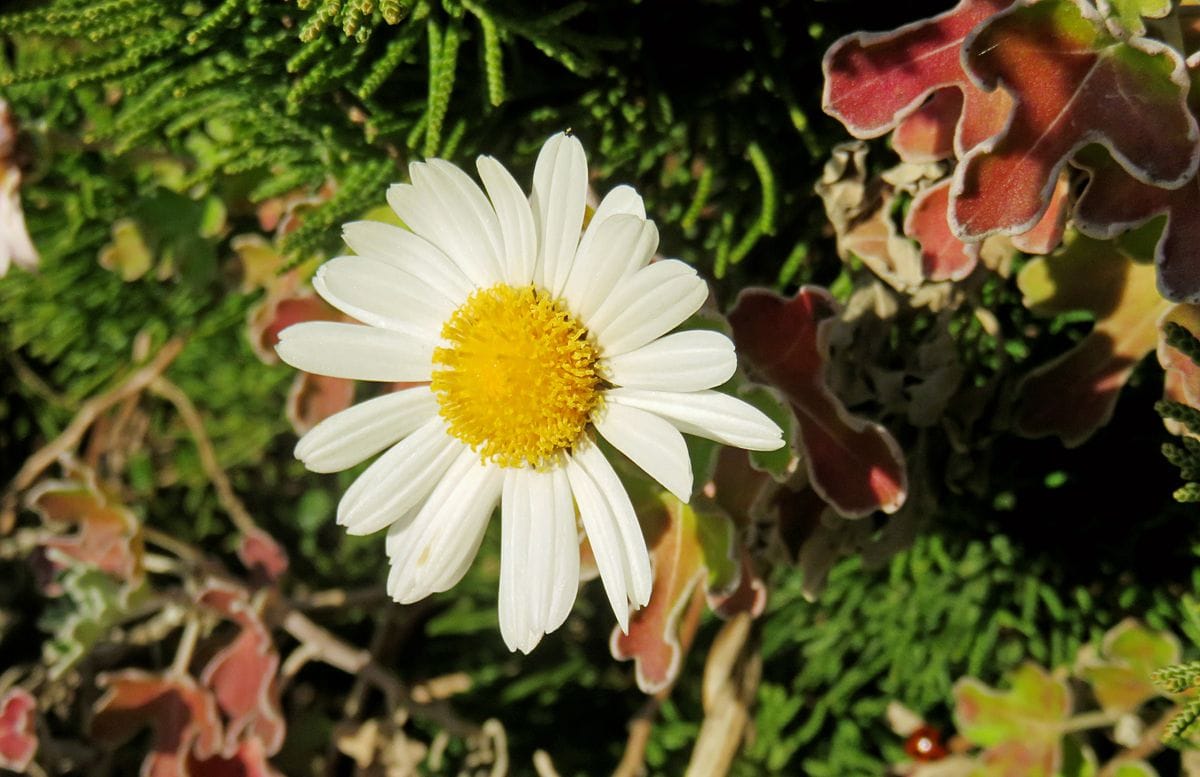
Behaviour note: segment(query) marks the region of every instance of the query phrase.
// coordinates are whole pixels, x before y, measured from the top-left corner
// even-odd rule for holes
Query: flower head
[[[337,472],[387,449],[349,488],[338,506],[338,521],[353,535],[388,529],[389,593],[399,602],[412,602],[455,585],[472,562],[497,501],[501,506],[500,626],[508,647],[527,652],[568,615],[579,584],[579,524],[591,542],[605,590],[623,630],[631,610],[649,601],[651,576],[648,552],[629,496],[595,440],[598,434],[680,499],[689,500],[693,477],[682,431],[744,448],[769,450],[783,445],[779,427],[743,401],[712,390],[737,369],[732,342],[714,331],[672,331],[704,304],[708,286],[688,265],[669,259],[651,263],[659,238],[639,196],[628,186],[617,187],[603,199],[585,227],[588,167],[580,141],[561,133],[547,140],[537,161],[529,198],[505,168],[489,156],[476,160],[484,190],[456,165],[436,159],[410,166],[411,183],[391,186],[387,199],[409,230],[371,221],[346,224],[343,237],[357,255],[336,258],[320,267],[312,285],[330,304],[366,325],[330,322],[301,323],[282,332],[277,350],[282,360],[307,372],[359,380],[424,384],[368,400],[327,419],[300,440],[295,453],[314,472]]]

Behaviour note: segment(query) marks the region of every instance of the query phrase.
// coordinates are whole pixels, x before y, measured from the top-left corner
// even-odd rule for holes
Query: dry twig
[[[205,430],[202,417],[186,393],[175,384],[159,375],[150,382],[149,387],[151,391],[167,400],[175,407],[197,446],[202,466],[215,487],[219,501],[239,531],[247,535],[257,529],[256,523],[233,489],[227,474],[218,461],[213,445]]]
[[[175,338],[168,341],[150,362],[137,370],[118,386],[102,394],[85,401],[69,424],[59,435],[28,458],[10,484],[0,505],[0,533],[7,533],[15,519],[18,494],[31,486],[41,474],[63,455],[77,449],[83,436],[101,415],[122,401],[140,392],[161,375],[182,350],[184,344],[182,339]]]

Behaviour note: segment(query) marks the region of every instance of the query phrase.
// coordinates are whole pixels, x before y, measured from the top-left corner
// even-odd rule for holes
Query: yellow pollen
[[[431,385],[451,434],[470,446],[484,458],[505,467],[542,466],[579,441],[600,401],[600,379],[596,371],[597,351],[587,338],[587,330],[545,292],[532,286],[514,287],[502,284],[474,292],[445,322],[441,334],[448,347],[437,348],[433,355],[434,369]]]

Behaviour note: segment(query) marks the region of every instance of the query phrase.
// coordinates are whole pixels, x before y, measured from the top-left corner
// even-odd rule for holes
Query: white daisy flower
[[[638,194],[626,185],[609,192],[583,230],[588,181],[585,153],[578,139],[561,133],[549,139],[539,153],[529,198],[500,162],[484,155],[476,161],[484,191],[459,167],[439,159],[410,165],[411,183],[391,186],[387,200],[410,230],[368,221],[346,224],[343,237],[357,255],[334,258],[319,269],[312,284],[326,301],[366,325],[308,321],[282,331],[277,349],[284,362],[307,372],[358,380],[428,384],[379,396],[328,418],[299,440],[295,454],[313,472],[338,472],[387,449],[349,488],[338,506],[338,522],[356,536],[388,528],[389,595],[405,604],[448,589],[460,580],[476,554],[497,501],[501,506],[500,627],[508,648],[527,652],[568,617],[579,583],[579,524],[589,538],[610,604],[623,631],[632,609],[648,603],[652,581],[648,551],[629,497],[594,437],[600,435],[681,500],[688,501],[694,481],[682,431],[747,449],[770,450],[782,446],[781,430],[761,412],[738,399],[709,389],[726,381],[737,368],[733,343],[714,331],[669,332],[698,310],[708,295],[707,285],[689,265],[670,259],[651,263],[659,238]]]

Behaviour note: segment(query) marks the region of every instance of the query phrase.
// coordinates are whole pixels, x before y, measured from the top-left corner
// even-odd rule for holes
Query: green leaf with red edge
[[[610,642],[611,653],[618,660],[634,660],[638,688],[649,694],[661,692],[672,684],[678,675],[683,658],[694,637],[704,599],[698,587],[703,583],[704,589],[719,597],[737,590],[740,570],[737,560],[735,535],[729,517],[715,505],[697,506],[684,504],[671,495],[661,494],[657,508],[646,504],[637,511],[647,528],[647,534],[655,538],[652,548],[654,582],[649,604],[632,615],[627,634],[614,628]]]
[[[58,679],[89,653],[94,645],[106,637],[112,627],[147,598],[149,590],[144,580],[139,580],[137,585],[117,582],[113,577],[95,568],[82,565],[67,567],[61,577],[62,598],[39,619],[39,627],[53,635],[42,644],[43,659],[51,679]]]
[[[234,251],[241,269],[241,292],[249,293],[261,288],[272,288],[281,278],[281,272],[285,266],[286,258],[261,234],[251,233],[234,236],[230,242],[230,248]]]
[[[966,153],[954,174],[952,220],[956,233],[966,239],[979,239],[994,233],[1014,234],[1028,231],[1043,216],[1060,172],[1070,156],[1089,143],[1103,143],[1127,172],[1148,185],[1179,187],[1195,173],[1200,156],[1200,131],[1186,104],[1188,82],[1183,57],[1166,45],[1146,39],[1126,41],[1111,36],[1095,10],[1082,0],[1044,0],[1028,5],[1019,5],[997,15],[973,33],[964,44],[963,60],[972,77],[986,89],[1010,91],[1016,101],[1004,132]]]
[[[851,414],[827,386],[825,379],[830,322],[839,308],[827,290],[806,285],[790,300],[763,289],[744,289],[729,316],[738,350],[758,379],[780,391],[786,397],[798,421],[804,462],[814,489],[840,513],[847,516],[863,516],[880,509],[891,514],[903,504],[907,491],[907,475],[903,454],[893,437],[883,426]]]
[[[22,774],[31,762],[38,748],[38,740],[35,727],[37,708],[36,699],[22,687],[13,687],[0,697],[0,769],[10,770]]]
[[[1062,760],[1063,724],[1071,714],[1072,702],[1070,691],[1064,680],[1031,663],[1026,663],[1010,675],[1010,689],[1003,691],[990,688],[974,678],[962,678],[954,686],[955,708],[954,716],[960,736],[985,749],[981,755],[982,769],[974,774],[985,775],[1020,775],[1024,777],[1055,777]]]
[[[137,223],[133,219],[123,218],[113,223],[111,229],[112,241],[102,248],[98,257],[99,264],[106,269],[116,273],[126,282],[137,280],[146,274],[154,264],[154,258]]]
[[[256,611],[251,607],[246,591],[228,584],[211,581],[198,594],[196,601],[238,624],[241,629],[236,637],[212,657],[201,672],[201,682],[212,691],[218,706],[226,718],[225,739],[219,754],[230,759],[239,748],[239,742],[249,736],[259,739],[268,755],[277,752],[283,741],[286,725],[280,708],[276,678],[280,659],[269,632]]]
[[[779,397],[776,393],[762,386],[751,384],[736,393],[739,397],[765,414],[783,431],[783,440],[790,442],[796,440],[798,435],[797,423],[794,414],[789,410],[787,402]],[[781,482],[790,476],[796,464],[796,458],[793,452],[793,446],[789,444],[772,451],[749,451],[749,459],[754,468],[770,474],[774,479]]]
[[[950,179],[947,179],[923,190],[912,201],[904,222],[904,233],[921,244],[922,273],[931,281],[961,280],[973,271],[978,261],[979,247],[977,243],[964,243],[953,233],[948,219]]]
[[[1157,670],[1179,663],[1181,650],[1178,639],[1169,633],[1151,630],[1132,618],[1127,618],[1106,633],[1098,651],[1087,647],[1077,657],[1075,673],[1090,683],[1097,700],[1103,709],[1110,712],[1135,712],[1145,702],[1162,694],[1150,677]]]
[[[1126,173],[1119,164],[1101,150],[1088,147],[1072,163],[1089,174],[1089,181],[1075,208],[1074,221],[1079,230],[1095,238],[1109,238],[1164,215],[1167,219],[1156,245],[1154,259],[1157,267],[1159,288],[1164,296],[1175,301],[1200,302],[1200,263],[1194,250],[1200,239],[1200,175],[1179,188],[1168,189],[1141,182]]]
[[[91,472],[81,471],[78,479],[43,481],[28,492],[25,505],[40,516],[47,531],[39,535],[40,543],[51,562],[58,568],[77,563],[96,568],[119,580],[131,580],[141,576],[144,549],[140,522],[133,512],[104,492]]]
[[[142,777],[154,777],[185,774],[184,766],[192,753],[202,759],[216,755],[223,739],[214,696],[188,675],[175,673],[155,674],[138,669],[128,669],[97,676],[97,685],[106,692],[96,703],[90,726],[90,737],[109,746],[119,746],[145,728],[151,729],[150,750],[141,769]]]
[[[826,112],[840,120],[855,137],[874,138],[895,128],[899,122],[920,109],[935,90],[954,88],[960,91],[963,103],[953,138],[960,155],[1002,129],[1012,101],[1004,91],[983,91],[974,85],[962,68],[959,51],[965,39],[979,25],[1011,4],[1011,0],[962,0],[953,9],[929,19],[918,21],[887,33],[854,33],[834,43],[823,58],[825,81],[822,104]]]
[[[1169,306],[1155,291],[1153,267],[1131,261],[1114,244],[1072,234],[1059,252],[1027,263],[1017,281],[1031,310],[1048,315],[1080,309],[1093,313],[1097,321],[1091,333],[1067,353],[1029,373],[1019,386],[1019,406],[1016,424],[1018,432],[1031,437],[1057,435],[1068,446],[1079,445],[1110,420],[1120,391],[1139,361],[1156,347],[1158,340],[1157,321]]]
[[[1172,6],[1171,0],[1098,0],[1098,6],[1105,18],[1106,24],[1112,33],[1119,36],[1141,36],[1146,34],[1146,27],[1143,18],[1157,19],[1165,17],[1170,13]]]
[[[1160,335],[1157,348],[1158,361],[1164,370],[1164,398],[1200,409],[1200,367],[1185,354],[1170,345],[1162,333],[1167,322],[1182,326],[1196,336],[1200,336],[1200,305],[1175,305],[1167,311],[1159,322]],[[1191,434],[1184,424],[1170,419],[1164,419],[1165,426],[1173,435]]]

